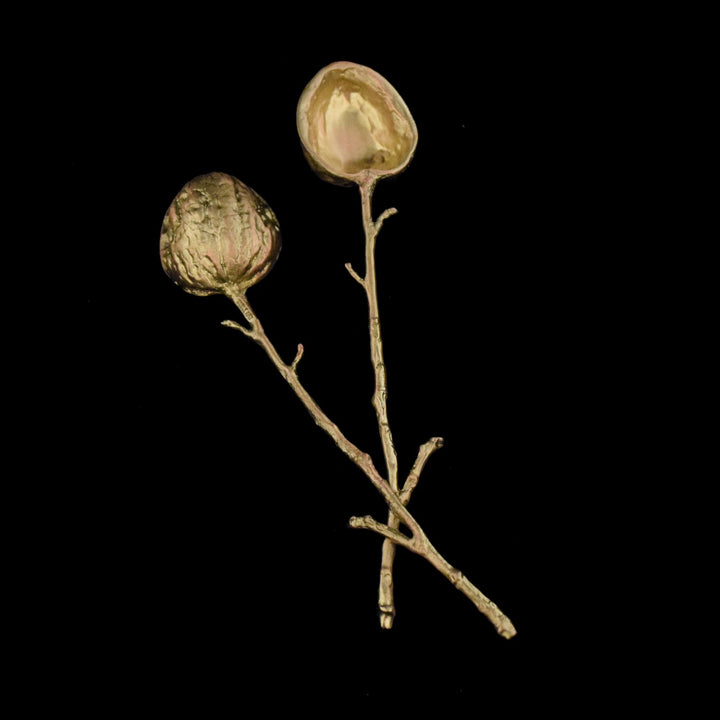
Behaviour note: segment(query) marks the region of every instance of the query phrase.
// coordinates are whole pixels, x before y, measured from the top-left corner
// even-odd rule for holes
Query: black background
[[[623,188],[609,182],[624,102],[605,103],[615,50],[583,19],[568,33],[553,17],[467,17],[449,12],[418,18],[342,14],[311,17],[208,9],[204,13],[113,18],[66,48],[59,87],[63,165],[70,175],[67,203],[83,207],[82,343],[71,394],[83,420],[75,432],[71,480],[62,488],[75,550],[60,559],[60,585],[74,616],[68,642],[83,659],[76,683],[104,704],[194,707],[202,718],[258,700],[269,710],[286,699],[307,710],[431,698],[478,707],[568,707],[580,717],[628,681],[618,666],[592,674],[599,649],[615,642],[598,607],[613,607],[598,555],[601,493],[620,483],[617,455],[631,441],[614,417],[619,365],[628,359],[627,345],[606,338],[627,328],[613,323],[629,266],[617,267],[619,209],[629,202]],[[380,306],[389,383],[389,412],[402,473],[408,472],[420,444],[437,434],[447,443],[429,462],[410,506],[435,546],[513,619],[519,636],[504,641],[462,595],[423,560],[399,550],[396,565],[397,619],[390,633],[379,629],[376,600],[381,538],[346,526],[350,515],[386,516],[384,505],[372,486],[314,423],[258,346],[219,323],[240,317],[227,298],[187,295],[164,275],[157,251],[163,213],[183,184],[198,174],[216,170],[234,175],[257,191],[277,213],[283,234],[283,250],[273,271],[247,295],[270,337],[287,362],[303,342],[300,379],[330,417],[381,466],[382,454],[370,399],[373,388],[364,295],[342,266],[348,261],[363,271],[363,240],[358,191],[321,182],[305,163],[295,129],[295,105],[305,85],[322,66],[341,59],[369,65],[386,77],[406,100],[420,131],[416,155],[404,174],[380,183],[374,197],[374,215],[391,206],[400,211],[383,226],[377,252]],[[626,639],[622,652],[627,660],[635,649]]]

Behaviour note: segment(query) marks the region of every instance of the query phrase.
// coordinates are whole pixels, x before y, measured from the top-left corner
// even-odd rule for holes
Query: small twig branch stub
[[[364,288],[366,287],[365,280],[359,276],[352,266],[349,262],[344,265],[349,274]]]
[[[421,446],[416,460],[407,478],[400,494],[401,501],[406,505],[418,483],[421,474],[428,459],[434,451],[442,447],[445,441],[440,437],[434,437]]]
[[[398,210],[394,208],[389,208],[382,212],[378,219],[374,223],[375,235],[378,234],[385,220],[393,215],[397,214]]]
[[[297,348],[297,352],[295,357],[291,365],[291,370],[296,371],[298,365],[304,353],[304,348],[303,344],[298,344]]]
[[[247,336],[255,339],[255,334],[253,330],[244,327],[239,323],[235,321],[231,320],[226,320],[221,322],[221,325],[233,329],[237,330],[241,332]]]
[[[358,517],[352,516],[349,521],[350,527],[371,530],[388,538],[414,552],[416,552],[413,539],[403,535],[400,531],[378,522],[370,516]]]

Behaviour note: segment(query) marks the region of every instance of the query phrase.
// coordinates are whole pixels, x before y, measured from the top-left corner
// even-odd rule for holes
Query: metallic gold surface
[[[341,184],[360,183],[369,177],[379,178],[401,172],[410,161],[417,145],[417,129],[411,114],[402,98],[386,79],[372,69],[351,62],[336,62],[322,69],[308,84],[302,94],[297,107],[297,128],[306,155],[311,165],[324,179]]]
[[[214,172],[196,177],[185,185],[173,201],[165,216],[161,230],[160,251],[162,266],[170,278],[188,292],[197,295],[227,293],[228,288],[244,290],[253,285],[267,274],[275,263],[281,248],[281,239],[278,221],[270,208],[260,196],[236,178],[223,173]]]
[[[431,543],[419,523],[406,507],[427,458],[441,443],[440,438],[433,438],[421,447],[411,473],[405,480],[401,491],[395,490],[376,468],[370,455],[351,442],[321,408],[308,392],[300,380],[297,367],[303,354],[303,346],[299,345],[295,359],[289,364],[284,361],[268,337],[256,313],[251,308],[243,291],[230,296],[247,322],[247,327],[233,321],[225,321],[223,325],[239,331],[256,342],[266,353],[279,372],[309,412],[316,424],[330,436],[341,451],[362,471],[382,496],[391,512],[410,532],[410,537],[396,528],[378,522],[369,516],[349,518],[350,527],[370,530],[422,557],[436,569],[473,602],[476,608],[490,620],[499,634],[508,639],[516,635],[516,630],[508,617],[464,575],[444,558]]]
[[[361,278],[350,265],[345,267],[366,291],[369,313],[371,359],[375,374],[376,386],[372,402],[376,412],[390,486],[398,491],[398,462],[387,413],[387,384],[377,296],[375,262],[375,245],[377,236],[384,219],[396,211],[391,209],[382,214],[376,222],[372,216],[372,196],[376,182],[383,177],[399,173],[406,168],[416,149],[418,137],[416,124],[402,97],[384,77],[370,68],[350,62],[335,62],[321,69],[306,86],[299,100],[297,110],[297,128],[306,157],[313,168],[323,179],[339,184],[358,184],[361,194],[363,225],[366,239],[365,277]],[[385,540],[382,553],[378,603],[382,628],[392,628],[395,611],[393,595],[393,567],[396,546],[390,539]],[[391,512],[388,519],[388,526],[395,531],[399,526],[398,517]]]
[[[458,570],[441,556],[406,506],[429,457],[444,443],[436,436],[422,445],[409,474],[400,485],[397,456],[387,412],[387,383],[376,286],[375,253],[376,239],[385,220],[396,212],[393,207],[373,219],[372,195],[377,180],[402,171],[412,158],[417,142],[416,126],[403,100],[381,75],[363,66],[345,62],[328,65],[309,82],[298,104],[297,121],[303,148],[312,167],[325,179],[342,184],[356,184],[360,191],[363,225],[365,232],[365,271],[363,277],[347,264],[350,275],[364,289],[368,300],[371,360],[376,379],[373,397],[386,467],[386,475],[377,470],[370,455],[352,443],[312,398],[300,380],[298,369],[305,349],[300,344],[292,363],[284,362],[246,298],[246,291],[271,269],[281,249],[278,221],[267,204],[254,191],[232,176],[217,172],[199,176],[184,186],[167,211],[161,233],[160,250],[162,266],[171,279],[190,293],[201,295],[223,293],[233,301],[247,324],[230,320],[223,323],[257,342],[316,422],[378,490],[389,509],[387,525],[369,516],[350,518],[350,527],[371,530],[384,538],[379,591],[380,623],[390,629],[395,614],[392,570],[397,545],[423,557],[474,603],[503,637],[512,638],[517,632],[508,617]]]

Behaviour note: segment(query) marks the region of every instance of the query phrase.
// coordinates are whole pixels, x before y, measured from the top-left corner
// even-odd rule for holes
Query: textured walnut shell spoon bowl
[[[167,275],[187,292],[197,295],[207,295],[219,293],[235,296],[261,280],[272,268],[280,252],[281,239],[278,221],[270,207],[258,194],[235,177],[219,172],[214,172],[194,178],[187,183],[176,196],[165,215],[161,231],[160,248],[161,263]]]

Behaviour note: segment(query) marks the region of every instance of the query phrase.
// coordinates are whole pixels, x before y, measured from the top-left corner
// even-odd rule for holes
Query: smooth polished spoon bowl
[[[341,185],[362,184],[401,172],[409,163],[415,151],[418,137],[417,128],[412,116],[401,96],[385,78],[370,68],[350,62],[335,62],[321,69],[308,84],[301,95],[297,108],[297,128],[305,154],[311,166],[325,180]]]

